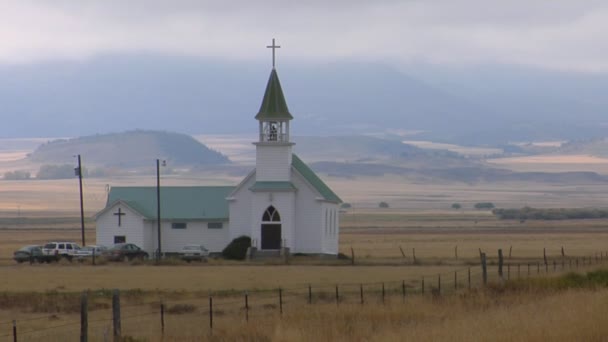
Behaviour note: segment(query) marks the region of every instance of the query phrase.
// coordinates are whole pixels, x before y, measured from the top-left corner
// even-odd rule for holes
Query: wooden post
[[[486,254],[484,253],[482,253],[482,258],[481,256],[482,262],[481,261],[482,271],[483,286],[487,285],[487,267]]]
[[[509,251],[509,257],[507,258],[511,259],[512,255],[512,246],[510,246]]]
[[[421,293],[424,294],[425,292],[425,286],[424,277],[422,277],[421,286]]]
[[[438,274],[438,294],[441,294],[441,274]]]
[[[339,305],[339,289],[337,284],[335,287],[335,294],[336,300],[336,304]]]
[[[364,303],[364,299],[363,286],[364,285],[360,284],[360,304],[363,305]]]
[[[468,288],[470,291],[471,287],[471,269],[469,266],[468,271]]]
[[[308,290],[308,303],[311,304],[312,304],[312,289],[310,284],[309,283]]]
[[[88,340],[88,298],[87,291],[83,291],[82,295],[81,296],[81,322],[80,341],[83,342],[87,342]]]
[[[546,248],[543,248],[543,257],[545,265],[549,264],[548,263],[546,253]]]
[[[458,289],[457,278],[457,271],[455,271],[454,274],[454,290],[457,290]]]
[[[503,273],[503,256],[502,249],[498,249],[498,275],[500,279],[500,280],[504,280]]]
[[[404,251],[400,245],[399,248],[403,258],[405,259],[406,257],[405,253],[404,252]]]
[[[164,303],[161,299],[160,307],[160,311],[161,327],[161,333],[164,337],[165,329],[165,321],[164,317],[165,307]]]
[[[17,342],[17,327],[16,320],[13,320],[12,323],[13,340],[13,342]]]
[[[250,321],[249,320],[249,313],[248,296],[248,292],[245,292],[245,306],[246,322]]]
[[[482,259],[482,253],[483,255],[481,248],[479,248],[479,252],[480,260]]]
[[[112,301],[113,324],[113,337],[115,342],[121,341],[121,319],[120,298],[120,294],[118,289],[113,290]]]
[[[413,264],[416,264],[416,259],[415,248],[412,248],[413,258]]]
[[[211,296],[209,296],[209,322],[210,332],[212,332],[213,326],[213,297]]]
[[[561,252],[562,258],[565,257],[565,253],[563,245],[561,248]]]
[[[279,303],[280,315],[284,314],[283,313],[283,307],[282,292],[282,288],[279,287],[278,291],[279,295]]]
[[[355,255],[354,250],[351,246],[351,265],[355,265]]]
[[[455,258],[457,261],[458,257],[458,246],[456,245],[454,249]]]
[[[402,283],[402,292],[403,302],[405,302],[406,294],[406,289],[405,280],[403,280]]]
[[[548,273],[548,264],[549,263],[545,264],[545,273]]]
[[[385,304],[385,284],[383,281],[382,286],[382,303]]]

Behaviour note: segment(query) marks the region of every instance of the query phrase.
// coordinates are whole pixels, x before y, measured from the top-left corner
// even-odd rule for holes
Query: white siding
[[[311,189],[307,182],[300,176],[294,172],[292,178],[292,182],[298,190],[295,202],[295,222],[296,228],[295,233],[296,243],[293,252],[298,253],[326,253],[323,249],[324,225],[324,215],[322,203],[316,199],[318,195],[315,190]]]
[[[291,159],[292,155],[291,150],[291,145],[257,145],[256,150],[256,177],[257,181],[290,181],[291,163]]]
[[[234,199],[229,201],[230,229],[230,238],[231,240],[237,237],[244,235],[252,237],[253,224],[251,220],[252,215],[251,212],[253,193],[248,189],[251,188],[255,182],[255,175],[252,176],[236,190],[232,195]]]
[[[110,247],[114,245],[114,236],[126,236],[126,242],[133,243],[143,248],[144,244],[144,221],[142,216],[125,205],[121,203],[117,203],[96,218],[96,243]],[[118,226],[118,218],[115,214],[119,208],[126,214],[121,217],[121,227]]]
[[[230,227],[228,221],[223,221],[223,227],[220,229],[209,229],[206,221],[162,221],[161,228],[161,240],[163,253],[175,253],[181,250],[186,244],[202,244],[211,252],[221,252],[229,242]],[[158,240],[157,235],[158,233],[156,221],[150,221],[149,228],[151,238],[145,248],[147,252],[151,255],[157,250]],[[187,226],[185,229],[172,229],[172,222],[185,222]],[[221,221],[212,221],[216,223]]]

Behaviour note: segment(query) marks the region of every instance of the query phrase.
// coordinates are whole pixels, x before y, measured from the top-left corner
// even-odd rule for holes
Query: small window
[[[209,222],[208,224],[208,228],[211,229],[222,229],[223,227],[223,223],[221,222]]]
[[[172,229],[186,229],[187,227],[187,223],[183,222],[173,222],[172,225]]]
[[[114,244],[123,243],[127,242],[126,241],[126,236],[114,236]]]

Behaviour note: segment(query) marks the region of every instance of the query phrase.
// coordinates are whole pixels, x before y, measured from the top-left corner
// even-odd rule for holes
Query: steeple
[[[273,68],[270,75],[260,109],[255,118],[260,121],[277,120],[283,121],[288,120],[292,120],[293,118],[288,109],[277,73],[275,68]]]

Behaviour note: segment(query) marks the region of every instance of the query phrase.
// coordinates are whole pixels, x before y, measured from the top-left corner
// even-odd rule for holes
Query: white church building
[[[340,198],[298,157],[292,152],[293,144],[290,134],[290,123],[293,118],[288,109],[276,70],[273,65],[260,109],[255,118],[258,122],[259,135],[256,143],[256,168],[237,186],[218,186],[160,187],[160,232],[162,253],[176,253],[186,244],[199,243],[205,246],[212,252],[220,252],[233,239],[244,235],[252,238],[252,246],[262,251],[274,251],[288,249],[290,253],[325,254],[338,254]],[[153,255],[158,249],[158,212],[156,187],[111,187],[105,208],[95,215],[97,243],[108,246],[122,242],[134,243]]]

